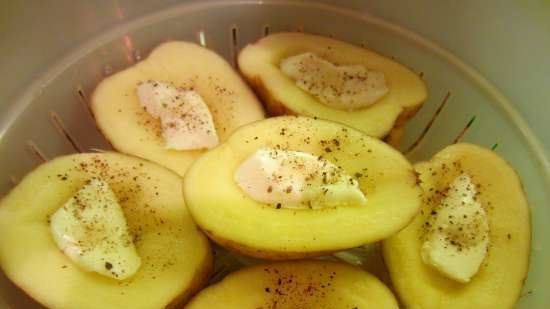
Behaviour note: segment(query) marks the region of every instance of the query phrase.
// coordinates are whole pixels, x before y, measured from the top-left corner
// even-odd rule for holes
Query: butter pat
[[[298,87],[314,96],[323,103],[333,108],[349,110],[362,108],[373,104],[382,98],[388,91],[385,78],[383,73],[370,70],[360,65],[335,65],[312,53],[304,53],[298,55],[292,56],[281,61],[280,66],[282,72],[293,79]]]
[[[359,188],[358,182],[339,167],[327,160],[305,152],[282,150],[270,148],[263,148],[258,150],[243,162],[237,169],[234,175],[235,182],[248,196],[259,202],[274,205],[278,208],[317,208],[343,206],[363,206],[367,200],[365,196]]]
[[[50,217],[50,230],[59,249],[77,265],[85,271],[95,272],[105,276],[119,280],[124,280],[134,275],[141,265],[141,260],[138,255],[128,230],[123,212],[113,192],[105,181],[98,179],[92,179]]]
[[[487,253],[489,241],[489,225],[486,213],[479,202],[475,199],[477,192],[475,186],[468,175],[462,174],[454,180],[440,206],[432,211],[433,220],[431,222],[431,228],[421,248],[421,255],[424,263],[437,270],[445,276],[458,282],[467,283],[478,271]]]
[[[161,120],[162,133],[165,143],[166,148],[178,150],[191,150],[209,148],[213,148],[219,144],[219,140],[210,111],[200,95],[195,91],[178,88],[166,83],[155,81],[148,81],[139,84],[137,88],[137,92],[139,100],[149,114]]]

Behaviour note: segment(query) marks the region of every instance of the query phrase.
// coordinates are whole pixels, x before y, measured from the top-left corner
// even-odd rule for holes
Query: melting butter
[[[280,66],[283,73],[295,80],[297,86],[315,97],[323,103],[331,107],[338,109],[352,110],[366,107],[375,103],[383,97],[388,91],[384,73],[370,70],[361,65],[336,65],[312,53],[303,53],[298,55],[292,56],[281,61]]]
[[[421,255],[424,263],[435,269],[445,276],[458,282],[467,283],[478,271],[487,253],[489,241],[489,228],[488,217],[482,206],[476,199],[477,191],[475,186],[468,175],[462,174],[454,180],[440,206],[435,208],[432,212],[431,228],[421,248]]]
[[[341,206],[363,206],[367,200],[360,188],[356,179],[349,175],[342,169],[329,161],[306,152],[283,150],[268,148],[261,148],[244,161],[237,169],[234,175],[235,182],[248,196],[259,202],[274,205],[278,208],[317,208]]]
[[[213,118],[208,107],[200,95],[196,91],[177,88],[169,84],[157,81],[148,81],[139,84],[137,88],[137,92],[139,100],[149,114],[156,118],[160,118],[163,136],[166,148],[178,150],[191,150],[209,148],[213,148],[219,144],[219,139],[214,124]]]
[[[141,265],[141,261],[128,230],[124,213],[108,183],[100,179],[92,179],[79,190],[61,207],[50,217],[50,227],[54,240],[61,251],[83,270],[98,273],[105,276],[119,280],[124,280],[134,275]]]

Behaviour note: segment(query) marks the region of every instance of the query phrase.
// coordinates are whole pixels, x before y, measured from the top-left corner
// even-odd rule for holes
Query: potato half
[[[121,308],[144,309],[159,309],[182,302],[205,284],[212,266],[212,256],[207,238],[197,228],[186,209],[181,192],[182,180],[178,175],[158,165],[136,158],[113,153],[98,154],[80,154],[61,157],[40,166],[25,177],[0,203],[0,265],[9,279],[40,303],[52,309],[117,309]],[[49,217],[93,177],[99,177],[109,184],[122,207],[130,233],[142,262],[141,266],[131,278],[121,281],[83,270],[78,266],[58,248],[50,231]]]
[[[242,269],[229,275],[222,281],[200,292],[185,308],[190,309],[201,309],[232,308],[247,309],[270,308],[288,309],[303,308],[328,309],[350,309],[354,308],[369,309],[397,309],[398,305],[390,290],[374,276],[358,268],[342,263],[323,261],[296,261],[281,263],[259,265]]]
[[[305,117],[285,116],[263,120],[240,128],[223,144],[205,154],[194,163],[186,175],[184,182],[184,194],[186,202],[195,220],[207,235],[220,244],[249,255],[271,259],[285,259],[319,255],[328,252],[341,250],[377,241],[388,237],[408,224],[418,212],[421,202],[421,191],[411,165],[401,154],[386,144],[359,131],[333,122]],[[251,199],[234,181],[235,170],[258,149],[266,146],[289,150],[307,152],[317,156],[321,156],[339,166],[350,175],[356,175],[360,190],[368,197],[367,205],[358,207],[334,207],[315,209],[303,209],[277,208]]]
[[[414,115],[426,99],[427,93],[426,87],[422,80],[413,72],[402,65],[367,49],[341,41],[321,36],[301,33],[277,33],[261,39],[257,42],[249,45],[240,52],[238,60],[240,70],[247,80],[261,97],[267,105],[268,111],[273,115],[292,114],[323,118],[342,123],[362,131],[371,136],[379,138],[385,137],[394,129],[393,135],[397,136],[408,119]],[[389,92],[374,104],[360,109],[350,111],[333,108],[323,104],[315,97],[296,86],[295,82],[281,71],[280,64],[283,59],[307,52],[311,52],[335,64],[342,65],[363,65],[368,69],[384,73]]]
[[[147,58],[131,67],[104,79],[96,88],[91,99],[91,106],[97,125],[116,150],[150,160],[172,169],[182,176],[193,160],[202,154],[205,150],[190,150],[186,151],[165,149],[159,121],[147,113],[139,102],[136,90],[138,83],[150,80],[159,81],[194,90],[199,93],[210,110],[219,139],[223,141],[239,126],[264,118],[264,113],[261,105],[252,92],[240,77],[226,61],[214,52],[193,43],[176,41],[163,44],[154,49]]]
[[[499,309],[512,308],[520,295],[521,289],[528,270],[531,230],[529,209],[519,177],[509,164],[492,151],[475,145],[467,144],[456,144],[447,147],[434,156],[430,161],[416,164],[415,168],[420,175],[421,185],[425,193],[423,210],[410,225],[400,232],[383,242],[384,257],[398,295],[407,308],[437,309],[441,308],[452,309],[472,308],[487,309]],[[489,221],[489,245],[487,254],[477,274],[467,283],[460,283],[447,278],[423,263],[421,256],[422,236],[428,217],[441,200],[445,190],[457,175],[464,172],[469,175],[478,188],[478,200],[487,214]]]

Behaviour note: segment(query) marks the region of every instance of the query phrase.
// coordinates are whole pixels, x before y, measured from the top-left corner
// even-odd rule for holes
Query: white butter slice
[[[244,161],[237,169],[234,175],[234,179],[238,186],[250,197],[259,202],[274,205],[278,208],[317,208],[343,206],[363,206],[367,200],[360,188],[357,181],[342,169],[329,161],[306,152],[282,150],[270,148],[261,148]]]
[[[165,147],[169,149],[182,150],[191,150],[209,148],[213,148],[219,144],[219,140],[210,111],[200,95],[195,91],[178,88],[166,83],[155,81],[148,81],[139,84],[137,88],[137,92],[140,102],[145,108],[147,112],[156,118],[160,118],[162,129],[162,134],[165,141]]]
[[[478,191],[468,175],[462,174],[454,180],[440,206],[434,210],[431,215],[435,217],[431,222],[431,229],[424,242],[421,251],[423,262],[434,268],[447,277],[459,282],[466,283],[477,273],[487,253],[489,241],[489,225],[486,213],[479,202],[475,198]]]
[[[97,273],[114,279],[123,280],[133,276],[141,265],[141,260],[132,241],[123,212],[113,192],[105,181],[98,179],[92,179],[50,217],[50,229],[58,248],[77,265],[84,270]]]
[[[388,91],[384,74],[380,72],[369,70],[361,65],[336,65],[310,52],[289,57],[281,61],[280,66],[282,72],[293,79],[298,87],[314,96],[323,103],[333,108],[350,110],[362,108],[373,104],[382,98]]]

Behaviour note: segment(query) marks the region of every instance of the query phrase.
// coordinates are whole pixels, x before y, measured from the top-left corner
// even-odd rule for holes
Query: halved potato
[[[8,277],[35,300],[52,309],[117,309],[121,308],[144,309],[161,309],[186,299],[206,283],[212,264],[212,257],[207,238],[197,228],[186,209],[181,192],[182,180],[178,175],[158,165],[140,159],[113,153],[99,154],[81,154],[62,157],[44,164],[26,176],[0,203],[0,265]],[[123,210],[131,236],[141,259],[141,266],[131,278],[120,281],[92,272],[84,271],[58,248],[50,231],[49,217],[89,180],[97,176],[107,182],[115,194]]]
[[[334,309],[397,309],[398,305],[390,290],[375,277],[361,269],[342,263],[323,261],[296,261],[281,263],[258,265],[242,269],[229,275],[221,282],[207,288],[194,297],[185,308],[190,309],[208,309],[225,308],[253,309],[264,308],[293,309],[297,308]]]
[[[283,116],[268,119],[244,126],[236,131],[226,142],[199,158],[188,171],[184,180],[184,198],[196,222],[210,238],[223,245],[248,255],[271,259],[286,259],[320,255],[324,253],[346,249],[377,241],[388,237],[408,224],[417,213],[421,203],[421,189],[416,183],[417,178],[409,162],[398,152],[386,144],[359,131],[333,122],[305,117]],[[235,171],[245,160],[259,149],[266,146],[285,150],[300,151],[323,157],[340,166],[347,173],[356,177],[361,191],[366,195],[368,202],[363,206],[341,206],[313,209],[287,209],[284,204],[278,209],[271,205],[258,202],[249,197],[234,181]]]
[[[248,81],[267,105],[268,110],[272,115],[291,114],[313,116],[338,122],[348,125],[374,137],[381,138],[389,134],[394,128],[400,131],[408,118],[412,117],[425,101],[427,94],[426,86],[416,74],[402,65],[367,49],[333,39],[320,36],[300,33],[277,33],[266,37],[244,48],[239,55],[239,68]],[[296,86],[295,81],[283,73],[280,68],[280,64],[283,59],[307,52],[313,53],[332,63],[340,65],[361,65],[371,70],[383,73],[389,90],[387,94],[372,105],[351,111],[333,108],[322,103],[315,97]]]
[[[147,113],[139,102],[136,90],[138,83],[152,80],[172,84],[178,87],[191,88],[201,96],[210,110],[219,139],[223,141],[239,126],[264,118],[264,113],[260,104],[252,92],[227,62],[214,52],[190,42],[169,42],[156,47],[147,58],[131,67],[104,79],[96,88],[91,99],[91,108],[98,126],[105,136],[117,151],[138,156],[161,164],[183,175],[192,161],[202,154],[205,150],[192,150],[186,151],[166,149],[161,133],[160,121]]]
[[[425,192],[424,203],[421,213],[412,223],[399,233],[383,242],[383,253],[394,285],[398,295],[407,308],[437,309],[441,308],[452,309],[472,308],[487,309],[497,309],[512,308],[519,297],[522,286],[528,270],[531,231],[529,209],[519,177],[510,165],[492,151],[478,146],[463,143],[449,146],[437,154],[428,162],[418,163],[415,167],[420,176],[421,185]],[[464,172],[472,178],[478,189],[478,200],[487,214],[489,221],[489,245],[487,254],[477,274],[467,283],[459,283],[446,277],[424,263],[421,257],[422,238],[433,209],[439,204],[446,189],[456,176]]]

